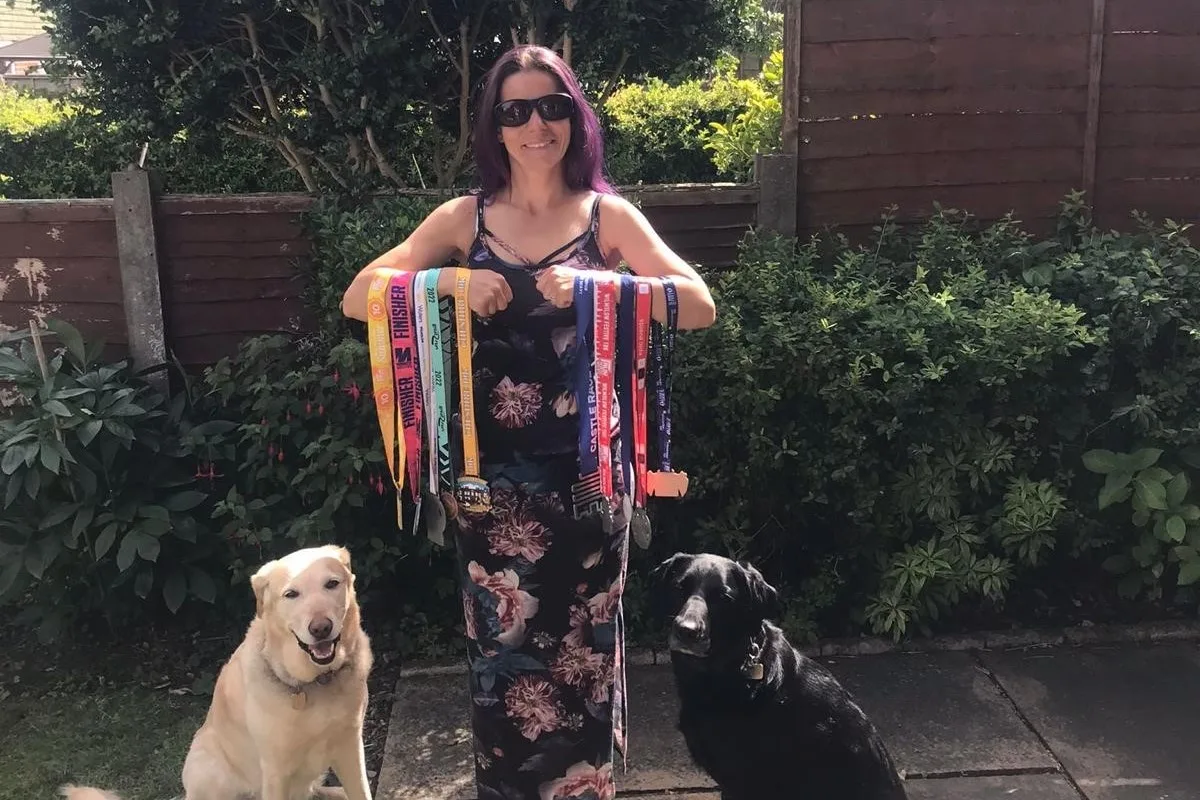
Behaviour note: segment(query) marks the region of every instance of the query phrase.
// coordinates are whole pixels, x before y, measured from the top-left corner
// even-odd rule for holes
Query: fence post
[[[794,153],[756,154],[754,170],[756,182],[759,188],[759,196],[757,214],[757,224],[759,228],[772,231],[784,236],[795,236],[797,227],[798,177],[798,156]]]
[[[126,171],[112,173],[113,206],[128,345],[135,369],[142,370],[163,364],[166,360],[165,332],[154,214],[154,201],[148,171],[131,165]],[[168,375],[160,370],[146,377],[164,394],[168,391]]]

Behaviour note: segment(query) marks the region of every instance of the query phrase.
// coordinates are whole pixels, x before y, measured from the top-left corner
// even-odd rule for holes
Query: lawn
[[[164,800],[181,794],[179,774],[189,743],[206,712],[207,697],[171,694],[166,690],[131,686],[109,687],[81,684],[64,684],[47,691],[21,692],[19,686],[6,688],[9,695],[0,701],[0,800],[27,800],[54,797],[59,786],[66,781],[99,786],[120,793],[124,800]]]

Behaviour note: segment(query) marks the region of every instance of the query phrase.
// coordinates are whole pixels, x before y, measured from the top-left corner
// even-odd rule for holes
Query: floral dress
[[[555,264],[584,269],[606,269],[597,241],[598,195],[586,231],[537,264],[515,263],[498,255],[498,249],[520,258],[484,225],[484,200],[479,200],[476,235],[468,260],[470,269],[491,269],[506,277],[514,296],[508,307],[490,319],[473,318],[475,403],[482,475],[491,488],[492,508],[484,514],[460,513],[454,524],[467,637],[476,780],[479,800],[604,800],[615,797],[614,751],[625,751],[625,710],[621,598],[627,562],[629,502],[620,473],[619,403],[613,402],[613,473],[616,490],[611,515],[574,516],[570,486],[579,480],[579,416],[575,399],[575,308],[558,309],[544,300],[534,284],[538,270]]]

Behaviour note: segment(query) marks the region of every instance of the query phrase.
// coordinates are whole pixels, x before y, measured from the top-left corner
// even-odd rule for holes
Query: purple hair
[[[498,128],[494,112],[504,80],[514,73],[529,69],[543,70],[554,78],[562,90],[573,98],[576,110],[571,119],[571,140],[564,158],[565,181],[571,190],[590,189],[599,193],[613,194],[617,193],[604,175],[604,144],[603,135],[597,116],[586,100],[576,77],[570,67],[552,50],[543,46],[523,45],[512,48],[500,57],[485,76],[474,128],[474,152],[480,189],[487,198],[510,183],[510,163],[505,147],[495,134]]]

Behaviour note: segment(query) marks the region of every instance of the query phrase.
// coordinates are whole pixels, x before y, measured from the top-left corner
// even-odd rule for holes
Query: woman
[[[481,467],[491,490],[491,510],[481,513],[460,512],[455,522],[470,665],[476,776],[480,799],[614,797],[613,746],[624,752],[624,691],[620,610],[629,535],[630,505],[620,479],[611,513],[577,516],[572,512],[571,487],[579,478],[578,413],[574,399],[574,277],[582,271],[613,269],[623,260],[639,276],[670,276],[677,288],[679,329],[711,326],[716,312],[708,288],[694,270],[663,243],[642,214],[614,191],[603,176],[603,143],[599,124],[569,67],[550,49],[525,45],[505,53],[488,73],[477,116],[473,142],[481,191],[443,203],[402,243],[365,266],[344,294],[343,313],[364,321],[368,286],[376,267],[418,271],[455,259],[472,269],[468,295],[476,350],[472,367]],[[651,316],[664,322],[667,308],[661,287],[655,288]],[[453,271],[445,270],[439,281],[439,294],[453,296]]]

